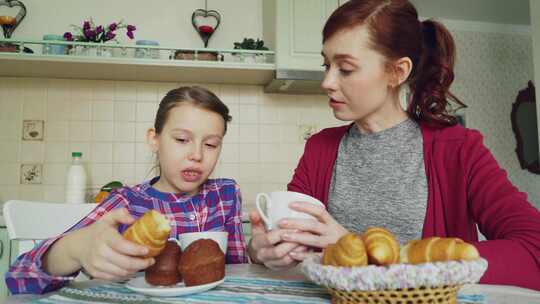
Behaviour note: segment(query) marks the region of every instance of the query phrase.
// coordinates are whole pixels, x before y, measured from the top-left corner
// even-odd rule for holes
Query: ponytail
[[[457,124],[457,119],[448,112],[448,104],[450,100],[455,103],[460,107],[465,107],[467,106],[448,90],[454,79],[455,45],[452,36],[442,24],[433,20],[421,21],[422,41],[422,51],[416,68],[413,72],[409,81],[409,85],[412,93],[412,97],[408,109],[408,113],[410,117],[419,122],[421,121],[437,127],[443,127]]]

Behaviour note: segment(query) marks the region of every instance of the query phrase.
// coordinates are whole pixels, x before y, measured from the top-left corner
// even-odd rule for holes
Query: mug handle
[[[262,210],[260,206],[260,201],[261,197],[264,197],[266,201],[266,209],[268,210],[271,206],[271,201],[269,196],[265,193],[258,193],[256,197],[256,207],[263,221],[269,229],[271,225],[270,221],[267,216]]]

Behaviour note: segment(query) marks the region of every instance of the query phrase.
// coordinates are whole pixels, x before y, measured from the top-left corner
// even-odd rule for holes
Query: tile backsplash
[[[20,78],[0,78],[0,168],[0,202],[18,198],[23,199],[62,202],[67,169],[72,151],[82,151],[91,189],[94,193],[103,185],[112,180],[119,180],[132,185],[154,176],[155,159],[145,143],[145,131],[152,126],[159,101],[169,89],[192,83],[166,83]],[[233,118],[228,130],[220,160],[212,176],[234,178],[240,183],[246,209],[251,211],[256,193],[263,190],[285,189],[302,152],[305,132],[343,124],[335,119],[327,105],[327,98],[323,96],[300,96],[264,94],[261,86],[198,84],[214,91],[229,107]],[[43,141],[22,141],[23,121],[44,121]],[[42,164],[41,184],[20,184],[22,164],[27,165]]]
[[[188,84],[168,83],[11,78],[0,77],[0,202],[16,198],[32,200],[62,201],[66,173],[71,151],[83,151],[91,186],[95,190],[112,179],[134,184],[153,176],[154,159],[145,143],[145,132],[152,124],[159,100],[169,89]],[[212,90],[229,106],[233,120],[227,133],[221,158],[213,176],[235,178],[241,185],[246,209],[252,210],[256,192],[284,189],[291,176],[303,149],[303,135],[327,127],[344,124],[335,119],[327,105],[326,96],[308,96],[264,94],[261,86],[198,84]],[[540,177],[521,169],[515,153],[516,142],[510,123],[511,107],[518,93],[533,77],[531,35],[454,30],[453,32],[457,47],[456,78],[451,90],[469,106],[464,112],[467,126],[481,131],[488,147],[511,180],[520,190],[528,193],[530,201],[540,209]],[[44,121],[43,140],[22,141],[23,125],[24,121]],[[40,184],[21,184],[21,164],[41,164]]]

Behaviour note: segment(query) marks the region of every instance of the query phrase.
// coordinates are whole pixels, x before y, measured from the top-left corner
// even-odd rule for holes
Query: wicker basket
[[[424,287],[403,289],[374,291],[346,291],[329,288],[328,289],[332,297],[332,303],[339,304],[365,303],[368,304],[422,304],[430,303],[443,304],[457,304],[457,292],[461,285],[452,285],[454,286],[432,287]]]
[[[465,284],[478,282],[487,268],[487,261],[481,258],[471,261],[454,261],[427,263],[414,265],[406,264],[395,264],[387,266],[379,266],[371,265],[359,267],[339,267],[322,265],[320,256],[312,255],[305,259],[301,265],[301,270],[309,280],[328,289],[332,297],[332,303],[346,304],[352,303],[403,304],[425,304],[429,303],[438,304],[448,303],[457,304],[457,295],[459,288]]]

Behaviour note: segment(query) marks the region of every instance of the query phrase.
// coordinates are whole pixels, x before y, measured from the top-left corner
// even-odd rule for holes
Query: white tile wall
[[[10,99],[9,92],[12,90],[5,89],[0,104],[1,107],[0,118],[1,121],[16,120],[21,120],[22,114],[23,102],[12,99]]]
[[[152,127],[159,100],[171,89],[189,84],[57,79],[0,78],[0,87],[0,158],[0,201],[17,198],[26,199],[43,199],[51,201],[62,201],[66,173],[73,151],[82,151],[88,175],[90,188],[94,191],[112,179],[131,184],[139,183],[156,175],[155,157],[146,145],[146,131]],[[229,125],[220,159],[212,176],[233,178],[240,182],[246,209],[251,209],[256,192],[284,189],[303,150],[303,144],[298,135],[299,113],[309,113],[311,123],[315,123],[320,128],[337,124],[328,112],[325,97],[264,94],[259,86],[196,84],[213,90],[229,107],[233,120]],[[43,185],[19,185],[19,170],[21,162],[43,163]],[[23,119],[45,119],[44,142],[21,141],[21,127]]]
[[[114,105],[113,101],[104,101],[102,99],[94,101],[93,100],[92,107],[92,120],[97,121],[112,121],[114,118]]]
[[[92,150],[91,154],[92,156],[91,161],[94,163],[112,163],[113,161],[113,145],[112,143],[104,142],[96,142],[92,143]]]
[[[21,144],[21,148],[20,161],[27,163],[39,163],[43,162],[44,158],[44,146],[43,142],[33,141],[23,141]]]
[[[91,141],[92,139],[92,122],[88,121],[70,121],[68,124],[69,131],[68,129],[69,139],[71,141]]]
[[[71,100],[74,101],[87,101],[92,100],[93,94],[94,81],[84,80],[72,80],[71,82],[70,80],[71,88]]]
[[[2,145],[0,145],[0,162],[10,162],[14,163],[18,162],[20,154],[20,142],[18,141],[12,140],[14,141],[4,141]]]
[[[35,99],[32,97],[25,97],[23,107],[23,119],[30,120],[41,120],[45,119],[45,100],[43,99]]]
[[[157,90],[158,92],[158,87],[156,83],[139,83],[137,84],[136,93],[136,98],[137,102],[150,102],[155,103],[158,101]]]
[[[99,101],[113,101],[115,98],[115,83],[110,81],[95,81],[93,84],[93,96],[94,100]]]
[[[66,158],[67,152],[67,144],[64,142],[45,142],[45,163],[63,163],[67,161],[68,159]]]
[[[135,143],[120,143],[117,142],[113,143],[113,162],[116,163],[134,163],[135,161]]]
[[[70,107],[71,103],[69,98],[63,97],[50,97],[47,101],[47,122],[64,122],[70,120]],[[56,89],[60,91],[60,87]]]
[[[5,162],[0,164],[0,172],[2,172],[2,174],[0,174],[0,185],[8,186],[17,185],[19,184],[19,169],[20,165],[17,163]]]
[[[70,120],[73,121],[90,121],[92,118],[92,102],[87,100],[72,100],[70,104]],[[93,119],[96,120],[100,120],[98,119]]]
[[[92,140],[95,141],[100,141],[109,142],[113,141],[114,135],[114,125],[112,121],[94,121],[92,124]]]
[[[133,143],[135,141],[136,125],[134,122],[115,122],[114,125],[114,140],[120,142],[129,142]]]
[[[24,198],[24,199],[29,200],[42,201],[44,197],[44,187],[37,185],[21,185],[17,188],[19,188],[19,196],[25,197]]]
[[[115,101],[132,101],[130,102],[136,101],[137,93],[137,87],[136,82],[115,82],[115,85],[114,96]]]
[[[119,122],[121,121],[126,122],[135,121],[135,103],[133,102],[128,101],[124,102],[115,102],[114,105],[114,120]]]
[[[50,121],[46,120],[44,127],[44,135],[45,141],[51,142],[55,142],[60,141],[60,142],[67,141],[69,131],[68,127],[69,125],[68,121]],[[21,122],[17,121],[19,122],[14,122],[14,126],[19,126]]]
[[[67,163],[61,163],[59,164],[45,164],[43,168],[44,177],[43,182],[44,185],[52,185],[63,186],[65,183],[67,167]]]
[[[143,102],[139,102],[141,103],[136,103],[136,121],[141,122],[153,122],[154,120],[158,105],[157,103]]]

